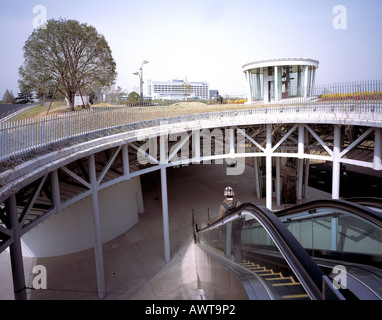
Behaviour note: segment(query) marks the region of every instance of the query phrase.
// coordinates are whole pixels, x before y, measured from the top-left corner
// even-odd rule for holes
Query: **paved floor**
[[[223,199],[224,186],[230,185],[234,188],[237,199],[243,202],[259,202],[265,204],[265,199],[257,199],[254,186],[253,168],[247,167],[243,174],[235,176],[226,176],[226,165],[206,164],[204,165],[192,165],[179,169],[168,169],[168,190],[171,254],[170,263],[164,263],[162,219],[160,191],[154,181],[159,178],[154,175],[142,181],[145,210],[140,216],[139,222],[130,230],[103,245],[103,257],[107,295],[105,299],[176,300],[201,299],[203,294],[198,288],[196,275],[194,249],[191,224],[192,218],[192,209],[195,209],[196,222],[200,225],[207,221],[207,211],[209,207],[212,221],[217,218],[219,205]],[[33,274],[31,273],[34,265],[44,265],[47,271],[47,290],[28,290],[28,299],[80,299],[98,300],[94,253],[92,249],[68,255],[46,258],[24,258],[24,264],[27,286],[32,287]],[[0,299],[13,299],[13,291],[9,257],[8,252],[2,252],[0,256]],[[308,187],[307,199],[330,198],[329,194]],[[274,203],[272,209],[278,209]]]

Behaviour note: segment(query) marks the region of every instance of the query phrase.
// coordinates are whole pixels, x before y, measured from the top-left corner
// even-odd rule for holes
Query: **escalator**
[[[370,198],[352,198],[345,201],[335,200],[322,200],[314,201],[277,212],[277,216],[298,240],[316,263],[332,281],[336,275],[333,271],[336,266],[340,266],[341,272],[346,274],[346,283],[342,285],[341,292],[348,299],[375,300],[382,300],[382,199]]]
[[[382,202],[377,199],[352,199],[352,201],[329,200],[312,202],[274,213],[259,204],[244,203],[229,215],[201,229],[194,225],[196,246],[238,276],[244,284],[243,287],[249,299],[301,300],[310,299],[316,300],[325,299],[351,299],[382,300],[382,215],[378,208],[382,208]],[[200,276],[201,287],[207,278]],[[220,283],[225,279],[218,279],[215,274],[215,282]]]

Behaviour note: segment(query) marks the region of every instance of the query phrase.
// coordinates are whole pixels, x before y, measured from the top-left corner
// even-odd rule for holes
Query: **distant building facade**
[[[217,90],[211,90],[209,91],[210,99],[217,99],[218,95],[219,95],[219,91]]]
[[[320,61],[309,59],[291,58],[293,59],[277,59],[258,61],[252,62],[244,65],[242,69],[245,74],[247,82],[247,103],[252,103],[258,101],[266,103],[273,102],[279,102],[285,99],[299,97],[307,97],[311,96],[315,81],[315,74]]]
[[[165,82],[161,81],[156,81],[148,80],[147,88],[148,96],[152,97],[152,99],[158,99],[162,100],[166,99],[171,100],[199,99],[209,99],[209,86],[208,82],[187,82],[183,80],[174,80]]]

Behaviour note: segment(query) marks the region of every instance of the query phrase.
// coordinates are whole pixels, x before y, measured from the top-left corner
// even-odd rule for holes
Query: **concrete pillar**
[[[272,210],[272,149],[272,125],[268,124],[266,128],[266,207],[270,210]]]
[[[373,167],[374,170],[382,170],[382,129],[380,128],[375,128],[375,135],[374,148]]]
[[[168,206],[167,183],[167,179],[166,166],[167,162],[166,151],[166,142],[167,136],[160,136],[160,150],[161,182],[162,204],[163,233],[164,241],[164,258],[166,263],[170,261],[171,257],[170,252],[170,240],[169,225]]]
[[[332,199],[339,199],[340,187],[340,151],[341,141],[341,130],[339,126],[340,125],[334,125],[334,132],[333,151],[332,172]]]
[[[162,202],[162,207],[163,225],[164,247],[164,254],[165,262],[169,262],[171,258],[170,253],[170,238],[169,227],[168,206],[167,185],[166,165],[162,165],[161,168],[161,180]]]
[[[10,258],[11,262],[12,274],[14,293],[15,300],[27,300],[25,284],[24,268],[23,263],[22,250],[20,237],[21,237],[17,211],[16,198],[15,194],[12,194],[5,202],[6,207],[6,211],[9,215],[10,224],[12,231],[13,242],[10,246]]]
[[[98,296],[100,300],[106,297],[105,281],[104,276],[104,268],[103,261],[102,244],[101,237],[99,212],[98,189],[98,185],[96,175],[95,158],[93,154],[88,157],[89,177],[92,193],[91,197],[92,205],[93,228],[94,242],[95,256],[96,268],[98,291]]]
[[[127,180],[129,180],[130,176],[129,159],[128,150],[128,146],[127,144],[122,146],[122,158],[123,164],[124,178]]]

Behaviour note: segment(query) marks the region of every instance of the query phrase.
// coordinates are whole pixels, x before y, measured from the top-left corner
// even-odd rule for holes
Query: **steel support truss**
[[[339,198],[340,168],[341,163],[366,167],[382,171],[382,129],[358,126],[349,126],[334,124],[260,124],[260,125],[217,128],[179,129],[171,131],[162,131],[149,137],[142,136],[135,140],[105,149],[71,161],[36,177],[34,181],[25,185],[21,182],[14,186],[14,192],[0,203],[0,252],[10,247],[15,299],[26,299],[26,292],[20,240],[21,236],[51,216],[57,214],[74,203],[89,196],[92,198],[92,205],[98,289],[98,295],[101,300],[106,295],[98,210],[98,192],[104,188],[131,178],[159,170],[161,179],[164,246],[164,258],[166,262],[170,261],[170,237],[166,169],[170,167],[192,164],[227,163],[227,175],[242,174],[246,159],[253,158],[252,164],[255,172],[255,193],[260,198],[259,164],[258,160],[265,159],[266,185],[266,206],[272,210],[273,183],[276,183],[276,202],[280,204],[280,158],[295,158],[297,162],[296,174],[297,180],[297,202],[302,200],[303,186],[307,181],[310,160],[328,161],[333,163],[332,190],[332,198]],[[275,170],[276,180],[271,179]]]

